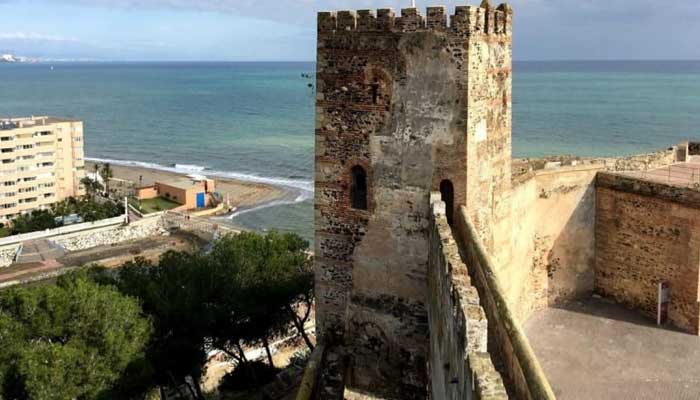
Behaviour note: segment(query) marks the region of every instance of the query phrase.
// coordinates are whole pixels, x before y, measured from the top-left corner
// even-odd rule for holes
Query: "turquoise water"
[[[232,219],[236,224],[255,229],[273,228],[298,232],[308,238],[312,236],[313,209],[312,205],[314,94],[303,74],[314,73],[314,63],[134,63],[128,64],[55,64],[53,71],[47,64],[25,65],[0,64],[0,116],[53,115],[77,118],[85,121],[85,144],[88,157],[180,171],[203,171],[207,175],[232,177],[281,185],[290,189],[291,195],[279,204],[256,210],[246,210]],[[528,62],[515,64],[514,87],[514,156],[536,156],[550,154],[606,155],[651,151],[700,134],[700,62]]]

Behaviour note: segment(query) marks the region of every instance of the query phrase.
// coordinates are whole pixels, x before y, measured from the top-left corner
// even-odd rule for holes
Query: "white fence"
[[[31,240],[41,239],[69,234],[89,230],[97,229],[121,224],[125,223],[125,217],[122,216],[111,218],[93,222],[84,223],[36,232],[11,236],[0,239],[0,247],[15,245]]]

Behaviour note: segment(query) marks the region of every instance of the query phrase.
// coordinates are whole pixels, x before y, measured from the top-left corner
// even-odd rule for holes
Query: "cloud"
[[[80,42],[80,40],[73,38],[54,35],[48,35],[39,33],[31,32],[0,32],[0,40],[4,40],[6,41],[10,40],[15,41],[30,41],[53,42]]]
[[[271,20],[293,24],[306,24],[313,23],[317,11],[330,10],[394,7],[398,9],[408,6],[409,0],[63,0],[63,3],[71,3],[76,5],[135,10],[171,10],[211,12],[237,15]],[[590,18],[623,18],[653,18],[663,16],[676,16],[687,17],[691,15],[700,17],[700,2],[696,0],[676,0],[669,2],[654,0],[510,0],[516,11],[516,15],[527,17],[550,16],[555,15],[581,22]],[[427,1],[417,0],[420,9],[436,3],[444,4],[451,10],[457,5],[469,4],[478,5],[482,0],[461,0]],[[0,0],[0,3],[23,1],[28,0]],[[491,0],[494,5],[502,1]]]
[[[317,11],[392,7],[397,10],[410,4],[408,0],[0,0],[0,4],[15,6],[43,3],[56,7],[59,12],[79,20],[79,15],[98,15],[87,23],[90,28],[76,26],[63,27],[51,20],[55,35],[21,32],[0,33],[0,40],[30,43],[47,43],[78,42],[70,35],[77,36],[93,47],[121,46],[151,50],[192,46],[194,36],[201,44],[214,43],[231,48],[231,53],[245,52],[247,44],[257,42],[264,36],[272,43],[286,43],[308,58],[312,58]],[[696,44],[700,31],[700,0],[676,0],[669,2],[654,0],[509,0],[515,11],[515,58],[520,59],[664,58],[700,58],[700,48]],[[416,0],[420,9],[433,4],[444,4],[452,14],[455,5],[478,5],[482,0]],[[115,41],[110,34],[103,34],[101,23],[117,31],[123,28],[127,34]],[[34,26],[16,25],[5,30],[45,30],[47,25],[40,24]],[[269,54],[261,53],[260,57],[273,57],[274,51]],[[503,0],[490,0],[495,5]],[[220,57],[219,51],[210,57]],[[100,39],[100,44],[89,41]]]

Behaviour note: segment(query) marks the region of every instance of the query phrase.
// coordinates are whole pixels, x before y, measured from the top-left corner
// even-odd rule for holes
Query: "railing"
[[[617,173],[656,182],[663,183],[675,186],[686,187],[700,189],[700,165],[688,163],[677,163],[665,167],[647,170],[637,171],[623,171]]]
[[[206,218],[200,218],[193,216],[172,211],[168,211],[163,216],[164,221],[164,226],[169,229],[177,229],[185,231],[198,232],[215,235],[230,233],[239,233],[236,229],[224,225],[218,224]]]

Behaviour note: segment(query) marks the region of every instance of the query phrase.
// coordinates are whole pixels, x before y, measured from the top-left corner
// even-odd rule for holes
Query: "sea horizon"
[[[312,238],[313,212],[314,84],[315,63],[299,61],[181,61],[64,62],[50,70],[47,63],[27,64],[0,64],[0,90],[5,99],[0,105],[0,117],[47,115],[80,119],[85,122],[85,150],[87,158],[136,165],[145,163],[157,169],[171,169],[186,173],[180,166],[195,167],[211,175],[291,187],[299,194],[290,201],[240,215],[233,220],[237,225],[252,229],[278,228],[283,231],[296,231]],[[700,114],[695,112],[693,105],[700,104],[700,61],[687,60],[528,61],[514,62],[513,93],[513,156],[519,158],[557,155],[606,156],[652,152],[700,135]]]

